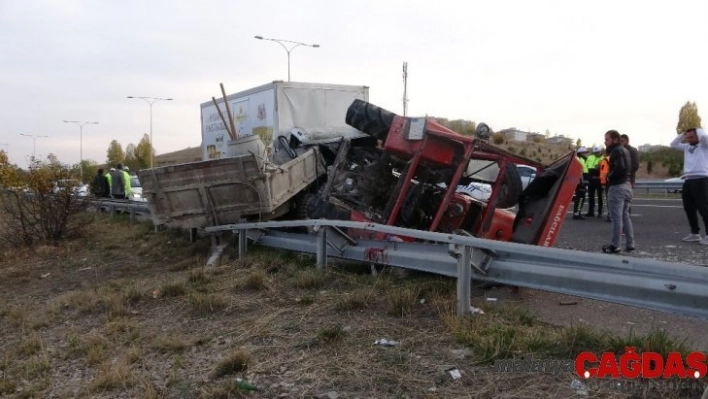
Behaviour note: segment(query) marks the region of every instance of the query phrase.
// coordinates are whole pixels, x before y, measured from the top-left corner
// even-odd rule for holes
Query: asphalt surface
[[[654,258],[658,260],[708,266],[708,248],[695,243],[685,243],[680,240],[690,233],[687,220],[680,199],[635,199],[632,205],[632,221],[634,229],[635,245],[638,251],[634,256]],[[556,244],[557,248],[574,249],[591,252],[600,252],[602,246],[609,243],[611,236],[611,223],[606,222],[604,218],[587,218],[583,220],[575,220],[568,214]]]
[[[708,351],[708,340],[706,336],[708,321],[684,316],[542,291],[523,289],[516,294],[507,288],[500,288],[483,293],[488,297],[498,297],[498,303],[513,302],[526,308],[540,319],[556,325],[587,325],[620,334],[630,333],[645,334],[654,329],[665,329],[674,339],[683,340],[692,348]],[[690,232],[680,199],[655,199],[651,200],[635,199],[632,208],[632,220],[634,228],[637,252],[628,256],[648,258],[664,261],[704,266],[708,266],[708,246],[702,246],[697,243],[685,243],[680,240]],[[598,217],[575,220],[568,213],[555,247],[591,252],[601,252],[601,247],[610,241],[612,224]],[[572,305],[560,305],[567,302],[576,302]]]

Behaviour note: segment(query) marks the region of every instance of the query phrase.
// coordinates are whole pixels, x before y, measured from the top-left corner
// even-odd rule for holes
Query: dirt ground
[[[83,240],[33,249],[5,248],[0,255],[0,352],[0,396],[50,398],[231,398],[492,398],[587,397],[700,397],[704,382],[687,390],[621,389],[611,383],[571,388],[576,378],[571,374],[493,372],[488,359],[551,354],[561,359],[591,343],[580,338],[586,330],[568,330],[544,323],[514,308],[491,306],[484,301],[485,292],[476,291],[474,301],[487,312],[467,320],[455,317],[455,280],[413,273],[404,278],[393,272],[371,276],[368,266],[340,264],[321,271],[314,269],[311,258],[254,248],[248,259],[237,261],[229,252],[220,266],[204,269],[210,243],[209,238],[190,244],[182,233],[169,231],[154,232],[151,225],[130,225],[125,221],[99,218]],[[382,339],[396,341],[391,345],[380,345]]]

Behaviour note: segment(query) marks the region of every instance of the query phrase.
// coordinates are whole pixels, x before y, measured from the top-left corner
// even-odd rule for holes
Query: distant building
[[[501,130],[498,133],[502,134],[505,138],[509,140],[520,141],[526,141],[527,137],[530,133],[522,131],[513,127]]]
[[[563,135],[559,135],[557,136],[551,137],[545,140],[548,144],[557,145],[571,145],[573,141],[571,138],[568,138]]]
[[[201,147],[190,147],[188,148],[168,153],[157,155],[155,157],[155,166],[158,167],[164,166],[198,161],[202,161],[202,152]]]
[[[638,151],[641,152],[649,152],[656,151],[662,148],[666,148],[668,147],[661,145],[657,145],[645,144],[637,147]]]

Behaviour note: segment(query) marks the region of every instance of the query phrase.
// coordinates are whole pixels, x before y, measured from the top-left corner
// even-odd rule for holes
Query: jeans
[[[608,193],[608,211],[610,215],[612,223],[612,234],[611,245],[619,249],[623,230],[625,234],[626,248],[632,248],[636,245],[634,243],[633,228],[632,223],[630,218],[629,209],[633,194],[631,184],[629,182],[621,184],[609,186]]]
[[[698,234],[700,230],[697,214],[697,211],[702,218],[707,232],[708,232],[708,178],[699,178],[695,179],[689,179],[685,180],[682,190],[682,197],[684,209],[689,223],[692,234]]]

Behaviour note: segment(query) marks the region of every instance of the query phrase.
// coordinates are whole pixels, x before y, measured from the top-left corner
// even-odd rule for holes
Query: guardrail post
[[[134,224],[136,221],[136,210],[135,208],[131,206],[130,209],[130,219],[129,217],[130,224]]]
[[[112,203],[109,207],[110,217],[112,220],[115,215],[116,213],[116,206],[113,204]]]
[[[472,276],[471,267],[471,248],[466,246],[459,247],[459,254],[457,258],[457,315],[461,317],[470,313],[470,308],[471,304],[470,300],[471,292],[471,280]]]
[[[239,259],[240,259],[244,258],[247,254],[247,230],[243,229],[239,229],[241,230],[238,230],[238,247]]]
[[[322,269],[326,268],[327,264],[327,227],[321,226],[318,232],[317,242],[316,265],[318,269]]]

